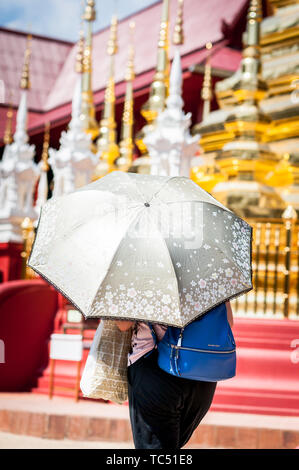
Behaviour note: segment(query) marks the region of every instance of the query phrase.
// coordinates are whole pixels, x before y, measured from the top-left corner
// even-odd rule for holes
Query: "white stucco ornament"
[[[36,183],[40,173],[39,166],[34,162],[35,146],[28,144],[27,123],[27,89],[21,90],[21,98],[17,114],[16,129],[12,143],[5,147],[2,160],[0,163],[0,242],[22,242],[21,223],[24,218],[28,217],[34,220],[38,217],[33,205],[33,196]]]
[[[191,159],[195,156],[198,150],[198,136],[191,136],[189,129],[191,122],[191,113],[185,114],[183,110],[182,87],[182,75],[180,54],[177,48],[172,64],[170,79],[170,86],[169,95],[166,102],[166,108],[157,118],[154,130],[146,134],[144,141],[148,149],[151,160],[151,174],[156,175],[181,176],[189,176],[191,163]]]
[[[82,120],[80,119],[81,109],[81,75],[79,75],[77,80],[72,103],[72,117],[67,131],[62,132],[60,140],[60,146],[59,150],[49,149],[49,164],[51,165],[54,175],[54,187],[53,196],[58,196],[69,193],[91,181],[91,177],[98,161],[96,156],[91,150],[91,136],[84,131]]]

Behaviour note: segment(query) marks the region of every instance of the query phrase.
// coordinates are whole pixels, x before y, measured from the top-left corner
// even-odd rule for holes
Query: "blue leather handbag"
[[[158,364],[161,369],[175,376],[200,381],[210,381],[215,382],[231,378],[236,374],[236,347],[232,331],[227,319],[226,303],[222,303],[203,315],[203,316],[189,324],[184,328],[168,327],[162,340],[158,342],[153,326],[149,323],[155,344],[158,350]]]

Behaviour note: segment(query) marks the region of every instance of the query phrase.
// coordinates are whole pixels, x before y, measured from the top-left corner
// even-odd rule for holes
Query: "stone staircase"
[[[51,401],[46,395],[27,393],[0,393],[0,432],[7,433],[12,433],[25,436],[33,436],[46,439],[73,441],[92,441],[115,442],[115,448],[126,446],[133,447],[129,418],[128,405],[107,404],[91,400],[81,400],[77,403],[72,399],[64,397],[54,397]],[[220,412],[210,411],[195,431],[186,448],[280,449],[295,448],[299,445],[299,417],[274,416],[257,414]]]

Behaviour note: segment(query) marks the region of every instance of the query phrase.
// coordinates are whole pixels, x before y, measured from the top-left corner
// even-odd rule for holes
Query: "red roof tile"
[[[30,68],[31,91],[28,95],[28,105],[31,110],[41,110],[45,107],[46,100],[52,88],[66,58],[73,46],[72,44],[32,35],[32,50]],[[26,34],[9,30],[4,28],[0,28],[0,54],[1,58],[0,69],[0,79],[4,81],[6,91],[5,96],[5,103],[10,102],[10,91],[12,94],[12,102],[17,107],[20,97],[19,83],[24,59],[24,54],[26,46]]]
[[[33,35],[30,71],[32,85],[28,98],[28,104],[31,111],[29,118],[29,127],[37,127],[49,119],[58,119],[70,113],[70,106],[76,79],[74,68],[76,45],[69,43]],[[185,0],[184,15],[185,43],[181,47],[182,62],[185,68],[204,59],[206,51],[202,49],[207,41],[220,42],[224,39],[223,28],[223,19],[227,25],[233,25],[248,3],[248,0],[208,0],[204,1],[194,0]],[[122,84],[127,57],[129,37],[129,23],[133,18],[136,24],[135,41],[135,66],[137,77],[135,81],[139,88],[143,82],[141,75],[145,76],[148,82],[142,86],[148,85],[156,64],[157,44],[162,4],[158,3],[120,22],[118,30],[118,38],[119,50],[115,60],[115,73],[116,83]],[[0,28],[0,79],[4,80],[7,87],[13,91],[13,103],[16,107],[19,102],[19,82],[26,44],[26,34]],[[103,99],[103,93],[107,80],[109,58],[106,53],[106,47],[109,35],[109,28],[95,34],[93,44],[93,87],[96,103]],[[240,52],[228,48],[224,47],[213,57],[212,65],[230,70],[236,70],[240,60]],[[176,2],[171,2],[171,13],[170,32],[172,35],[176,13]],[[6,109],[0,108],[0,139],[3,135]],[[9,102],[9,96],[6,92],[5,103]],[[173,56],[173,47],[170,47],[170,56]],[[123,86],[116,88],[123,93]]]
[[[233,23],[235,18],[248,2],[247,0],[210,0],[206,1],[192,0],[185,0],[184,15],[185,43],[181,47],[182,56],[202,48],[207,41],[217,42],[223,39],[222,26],[223,19],[229,24]],[[154,6],[138,13],[133,17],[136,24],[135,39],[135,64],[136,74],[140,74],[146,71],[154,69],[156,64],[157,48],[161,10],[161,4],[155,4]],[[71,100],[76,78],[74,67],[76,48],[75,46],[68,56],[56,82],[49,95],[45,107],[46,111]],[[106,47],[109,35],[109,28],[94,35],[93,42],[93,90],[100,90],[106,87],[109,59],[106,53]],[[127,59],[127,51],[129,39],[129,23],[132,17],[120,22],[118,29],[118,36],[119,50],[115,60],[115,76],[116,82],[122,81]],[[176,2],[171,2],[171,14],[170,31],[172,34],[176,13]],[[169,56],[173,56],[173,47],[171,47]]]

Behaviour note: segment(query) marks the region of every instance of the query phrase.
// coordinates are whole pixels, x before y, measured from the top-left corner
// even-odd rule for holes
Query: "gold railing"
[[[35,279],[39,277],[28,265],[27,267],[27,261],[29,257],[31,251],[35,236],[35,231],[34,227],[33,222],[29,217],[25,217],[21,224],[23,243],[23,249],[20,255],[22,259],[21,272],[21,279]]]
[[[233,312],[238,316],[244,316],[268,318],[280,318],[299,319],[299,236],[298,232],[299,226],[298,221],[291,215],[287,217],[279,219],[245,219],[253,228],[252,256],[253,280],[254,289],[248,293],[231,301]]]

